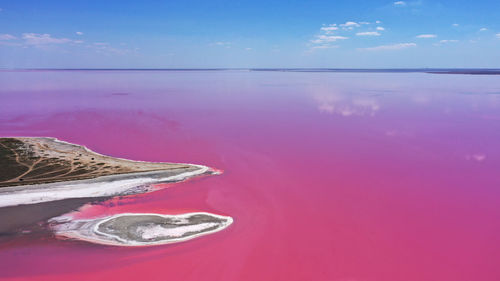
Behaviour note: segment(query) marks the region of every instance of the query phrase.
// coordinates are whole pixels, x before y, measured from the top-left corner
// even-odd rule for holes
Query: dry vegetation
[[[63,142],[50,138],[0,138],[0,187],[9,186],[35,184],[74,180],[95,178],[101,176],[137,172],[141,172],[181,168],[188,168],[191,166],[180,164],[141,162],[115,158],[95,153],[81,146]]]

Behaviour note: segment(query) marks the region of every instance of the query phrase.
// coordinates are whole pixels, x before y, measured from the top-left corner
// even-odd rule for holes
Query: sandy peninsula
[[[60,141],[54,138],[35,137],[37,138],[17,137],[15,138],[0,138],[0,165],[3,171],[0,177],[0,207],[39,203],[72,198],[88,198],[105,197],[148,192],[152,190],[151,185],[156,183],[175,182],[206,173],[215,173],[211,169],[205,166],[192,164],[157,163],[129,160],[102,155],[92,151],[83,146]]]

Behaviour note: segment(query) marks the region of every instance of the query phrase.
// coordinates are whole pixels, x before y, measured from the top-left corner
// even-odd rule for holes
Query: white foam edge
[[[127,179],[119,179],[108,182],[88,182],[91,180],[96,181],[99,177],[87,180],[83,180],[64,185],[60,185],[52,189],[42,189],[32,190],[26,189],[18,192],[14,191],[8,193],[0,194],[0,207],[4,207],[39,203],[67,199],[94,197],[102,197],[117,196],[139,186],[169,181],[181,181],[207,172],[210,168],[206,166],[193,164],[186,164],[200,168],[194,171],[188,171],[180,174],[162,178],[157,178],[147,177]],[[141,173],[130,173],[128,174],[119,174],[123,176]],[[156,172],[161,172],[161,169]]]

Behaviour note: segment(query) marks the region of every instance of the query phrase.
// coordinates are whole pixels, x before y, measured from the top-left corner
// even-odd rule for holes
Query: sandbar
[[[169,215],[149,213],[124,213],[106,217],[84,220],[74,220],[70,218],[61,217],[52,219],[52,228],[55,234],[60,237],[85,241],[98,244],[117,246],[146,246],[175,243],[185,241],[222,230],[232,224],[233,220],[231,217],[218,215],[204,212],[189,213],[176,215]]]

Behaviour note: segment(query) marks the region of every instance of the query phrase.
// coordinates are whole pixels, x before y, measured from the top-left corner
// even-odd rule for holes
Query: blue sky
[[[104,68],[143,68],[270,67],[337,67],[360,68],[411,67],[500,67],[500,0],[479,1],[450,0],[442,1],[369,1],[365,0],[337,1],[218,1],[44,1],[0,0],[0,68],[7,68]]]

